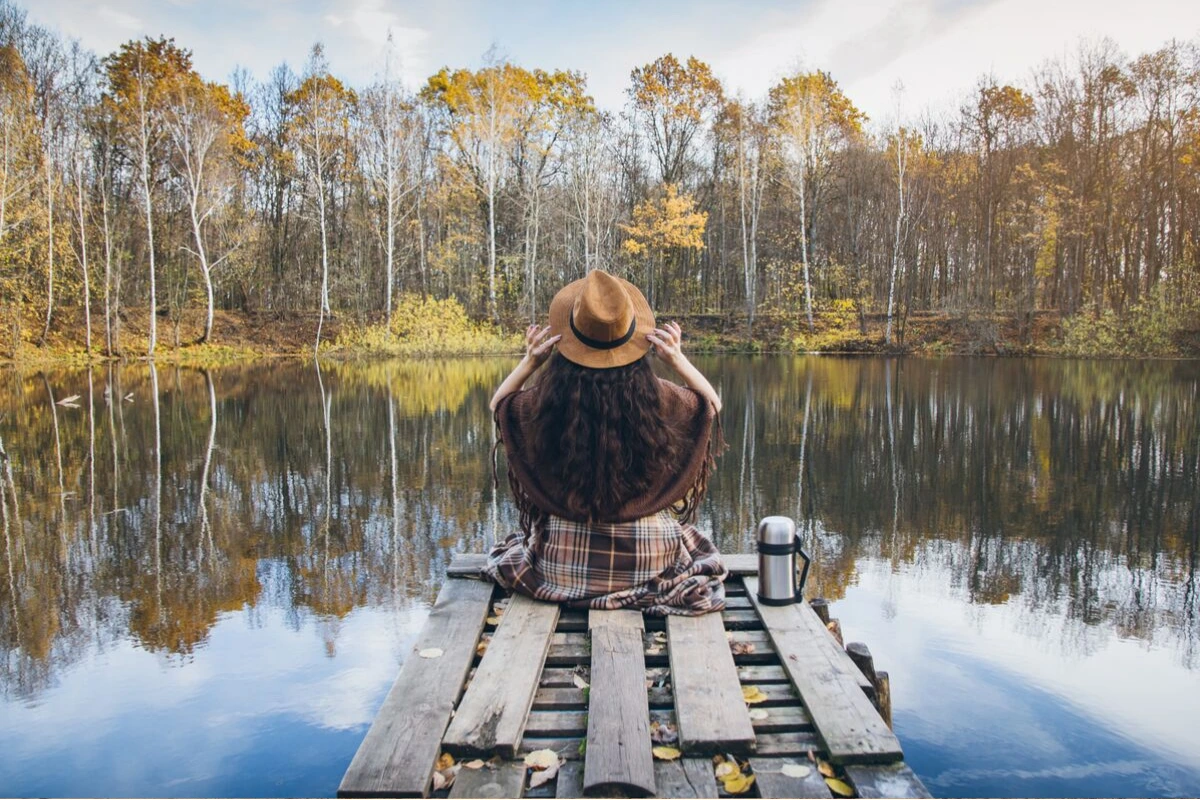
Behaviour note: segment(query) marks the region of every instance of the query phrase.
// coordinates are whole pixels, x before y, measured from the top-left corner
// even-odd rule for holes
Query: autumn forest
[[[241,70],[224,84],[197,73],[186,43],[163,37],[129,41],[112,53],[96,54],[31,21],[12,0],[0,2],[0,357],[18,358],[63,346],[90,355],[153,355],[162,347],[212,340],[215,313],[312,319],[318,344],[335,318],[340,327],[385,324],[412,297],[454,302],[472,321],[510,330],[539,315],[557,287],[596,266],[628,276],[663,313],[709,317],[751,338],[764,323],[796,349],[831,349],[866,332],[879,347],[903,349],[910,320],[929,314],[960,321],[974,343],[986,349],[1005,336],[1027,343],[1044,318],[1067,353],[1186,354],[1200,347],[1200,41],[1170,41],[1154,52],[1126,55],[1108,40],[1079,43],[1072,57],[1032,66],[1026,76],[980,76],[957,107],[909,109],[898,84],[891,119],[869,119],[819,65],[782,76],[763,97],[732,96],[704,60],[669,54],[631,68],[624,109],[597,109],[579,71],[521,66],[490,52],[479,69],[445,67],[417,87],[400,84],[394,52],[381,54],[375,83],[349,87],[316,43],[298,70],[283,63],[261,81]],[[180,319],[199,320],[181,343]]]

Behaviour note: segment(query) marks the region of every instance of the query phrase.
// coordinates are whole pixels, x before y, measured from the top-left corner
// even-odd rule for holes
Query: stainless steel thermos
[[[762,519],[758,525],[757,536],[759,586],[758,599],[766,605],[785,605],[801,601],[810,565],[810,557],[802,550],[793,519],[781,516],[770,516]],[[803,560],[803,567],[798,576],[797,555]]]

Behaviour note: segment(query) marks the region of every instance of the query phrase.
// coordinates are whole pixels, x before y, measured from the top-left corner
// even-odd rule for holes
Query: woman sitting
[[[630,283],[598,270],[560,290],[551,303],[548,327],[531,326],[526,333],[526,355],[496,391],[491,404],[507,456],[509,481],[520,513],[520,529],[490,551],[487,572],[502,586],[541,600],[599,609],[637,608],[651,614],[696,615],[723,608],[726,571],[715,545],[692,525],[713,464],[710,445],[712,424],[722,404],[711,384],[680,351],[680,326],[671,323],[658,328],[644,295]],[[651,352],[678,374],[688,388],[655,377],[647,357]],[[544,362],[546,370],[532,387],[521,388]]]

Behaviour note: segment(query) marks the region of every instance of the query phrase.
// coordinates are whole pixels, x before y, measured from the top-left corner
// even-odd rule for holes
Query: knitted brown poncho
[[[663,424],[675,429],[683,449],[675,469],[663,471],[645,494],[611,510],[595,522],[629,522],[669,508],[685,522],[691,521],[703,496],[713,463],[710,442],[715,413],[711,404],[695,391],[658,378],[662,409],[666,410]],[[521,526],[528,534],[537,521],[548,514],[578,522],[589,522],[570,513],[560,501],[564,493],[554,475],[548,474],[535,460],[532,454],[536,390],[526,389],[507,396],[498,403],[495,417],[501,439],[507,454],[509,482],[521,515]]]

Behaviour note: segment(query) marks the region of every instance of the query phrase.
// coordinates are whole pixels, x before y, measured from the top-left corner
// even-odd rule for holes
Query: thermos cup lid
[[[782,516],[768,516],[761,520],[758,527],[757,538],[760,544],[792,546],[795,539],[795,525],[793,519]]]

